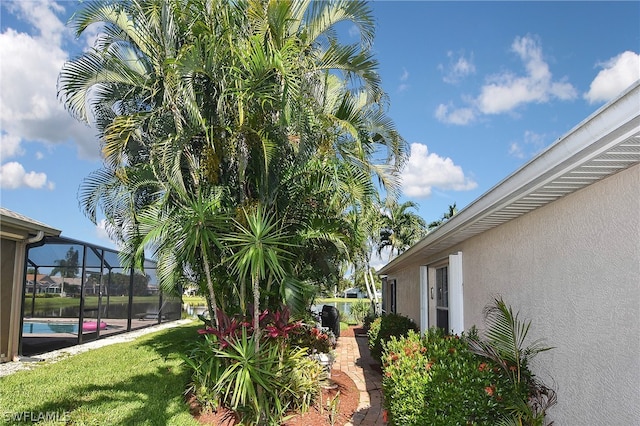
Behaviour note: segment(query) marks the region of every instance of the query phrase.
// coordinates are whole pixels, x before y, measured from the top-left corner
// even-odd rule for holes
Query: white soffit
[[[640,163],[640,79],[617,98],[601,108],[546,150],[476,200],[404,253],[382,268],[378,273],[385,274],[403,264],[418,258],[423,259],[447,249],[465,240],[532,211],[636,164]]]

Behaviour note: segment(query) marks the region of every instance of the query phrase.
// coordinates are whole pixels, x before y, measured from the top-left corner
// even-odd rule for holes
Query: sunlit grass
[[[20,424],[9,417],[18,413],[55,413],[64,414],[62,424],[105,425],[117,424],[126,425],[198,425],[189,412],[183,393],[189,379],[187,371],[183,366],[179,355],[197,335],[198,323],[191,324],[149,334],[127,343],[114,344],[70,357],[60,361],[0,378],[0,423]],[[40,424],[61,424],[54,421]],[[29,420],[22,424],[34,424]]]

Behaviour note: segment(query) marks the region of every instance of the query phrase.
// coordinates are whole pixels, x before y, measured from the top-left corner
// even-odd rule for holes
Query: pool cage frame
[[[145,258],[144,271],[126,268],[122,264],[118,251],[73,239],[59,236],[47,236],[38,242],[27,245],[25,261],[18,354],[27,356],[84,343],[105,337],[129,332],[165,322],[181,319],[181,293],[178,287],[175,295],[164,295],[155,278],[156,262]],[[76,337],[56,335],[52,336],[39,335],[35,337],[27,336],[29,342],[25,353],[25,338],[22,331],[26,320],[52,320],[57,316],[37,315],[36,300],[43,296],[36,295],[44,293],[45,305],[49,294],[48,288],[43,292],[43,285],[38,279],[41,270],[55,271],[60,273],[60,291],[54,291],[60,296],[71,302],[78,300],[78,303],[70,303],[68,308],[72,310],[78,308]],[[115,275],[119,275],[119,288],[121,294],[126,289],[126,319],[122,314],[112,321],[120,322],[119,330],[104,330],[100,328],[109,317],[110,298],[117,298],[112,292]],[[69,296],[64,292],[65,280],[63,272],[73,271],[66,280],[79,282],[79,286],[66,284],[76,290]],[[95,322],[95,330],[86,331],[85,327],[87,318]],[[144,312],[136,312],[136,301],[147,307]],[[94,303],[88,304],[87,300],[90,295],[97,299],[97,308]],[[75,315],[71,315],[68,322],[76,321]],[[128,285],[121,282],[128,277]],[[91,317],[90,312],[95,312],[95,317]],[[120,295],[118,299],[123,300],[124,295]],[[69,253],[74,256],[69,259]]]

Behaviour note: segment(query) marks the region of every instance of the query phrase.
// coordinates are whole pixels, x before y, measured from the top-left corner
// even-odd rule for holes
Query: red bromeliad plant
[[[221,349],[228,347],[232,340],[240,338],[244,329],[247,335],[254,333],[254,328],[250,318],[239,315],[230,316],[218,309],[219,324],[217,328],[208,325],[203,329],[198,330],[198,334],[208,334],[216,336],[219,345]],[[262,335],[264,340],[275,339],[288,339],[291,333],[294,333],[303,327],[302,322],[298,321],[294,322],[291,321],[289,308],[285,306],[272,313],[267,310],[263,311],[259,316],[260,327],[267,332]]]

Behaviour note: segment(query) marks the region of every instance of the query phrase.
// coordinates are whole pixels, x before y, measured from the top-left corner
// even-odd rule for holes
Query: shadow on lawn
[[[91,377],[108,377],[111,373],[114,380],[106,385],[104,379],[97,380],[93,383],[79,384],[72,386],[66,391],[64,396],[54,395],[39,404],[35,402],[29,409],[31,415],[54,413],[66,424],[150,424],[154,425],[175,424],[175,416],[184,415],[186,421],[179,424],[193,424],[184,397],[184,391],[190,375],[181,365],[180,356],[199,335],[197,334],[198,324],[172,328],[151,336],[145,336],[135,341],[118,356],[126,357],[126,351],[149,350],[157,354],[157,361],[163,361],[152,371],[136,375],[135,362],[130,367],[130,375],[109,371],[108,367],[87,359],[88,365],[66,367],[96,369],[88,375],[88,382],[93,381]],[[10,424],[33,424],[32,419],[21,419],[25,421]],[[60,380],[65,381],[64,368],[60,372]],[[150,363],[157,362],[153,358]]]

